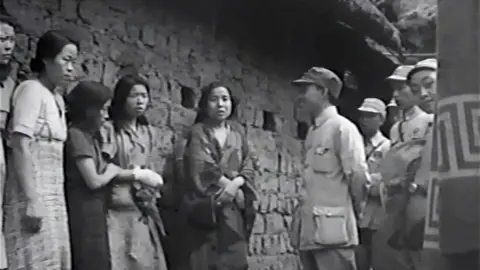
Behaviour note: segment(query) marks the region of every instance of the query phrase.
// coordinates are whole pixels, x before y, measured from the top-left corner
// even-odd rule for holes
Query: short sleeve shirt
[[[65,141],[67,136],[65,113],[65,108],[62,96],[58,93],[54,93],[48,89],[36,80],[28,80],[21,83],[14,92],[12,103],[11,129],[11,133],[20,133],[30,137],[37,137],[61,141]]]
[[[100,146],[101,142],[97,133],[92,134],[77,127],[70,127],[68,131],[68,139],[65,148],[65,164],[66,182],[67,190],[79,192],[85,191],[86,192],[90,192],[90,191],[78,168],[76,163],[79,158],[92,158],[96,166],[97,172],[101,173],[105,171],[107,163],[103,158]]]

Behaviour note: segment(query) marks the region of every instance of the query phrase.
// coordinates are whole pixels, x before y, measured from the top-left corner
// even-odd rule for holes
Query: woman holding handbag
[[[255,217],[253,202],[256,198],[254,183],[255,175],[252,156],[242,128],[232,120],[235,113],[237,102],[231,94],[231,90],[220,83],[214,82],[204,87],[198,106],[199,110],[195,123],[188,137],[185,154],[184,163],[186,175],[184,185],[183,212],[186,216],[187,230],[189,242],[187,243],[188,261],[184,269],[193,270],[225,269],[236,270],[248,270],[247,255],[247,244]]]

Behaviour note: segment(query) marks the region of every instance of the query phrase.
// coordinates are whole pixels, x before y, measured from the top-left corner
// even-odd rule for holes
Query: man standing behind
[[[407,83],[411,90],[411,91],[418,101],[418,104],[421,109],[427,113],[434,114],[436,110],[436,98],[437,66],[437,60],[433,58],[429,58],[418,62],[414,67],[407,75]]]
[[[360,246],[358,247],[356,255],[358,270],[370,270],[372,263],[372,242],[373,236],[381,224],[381,220],[384,215],[381,203],[380,192],[381,176],[377,171],[379,164],[385,154],[390,148],[390,141],[381,133],[380,129],[386,118],[386,107],[382,100],[374,98],[366,98],[358,110],[360,113],[359,125],[364,139],[366,158],[371,179],[371,184],[368,188],[368,198],[363,217],[359,224],[360,232]]]
[[[2,207],[3,203],[4,187],[6,172],[4,146],[4,135],[7,118],[10,111],[10,100],[15,84],[13,80],[10,76],[11,67],[10,62],[13,52],[15,44],[15,33],[14,24],[11,18],[0,15],[0,133],[1,137],[0,150],[0,269],[7,269],[7,263],[4,238],[2,229],[3,227],[3,211]]]
[[[394,95],[400,106],[404,108],[404,118],[394,125],[391,130],[392,148],[387,154],[379,169],[382,173],[383,179],[388,191],[387,208],[387,219],[374,244],[379,253],[384,253],[382,257],[376,254],[374,267],[379,270],[383,269],[388,270],[398,269],[413,270],[421,269],[421,246],[425,213],[425,205],[428,176],[422,168],[430,168],[430,161],[427,154],[431,149],[431,139],[428,140],[433,122],[434,114],[428,114],[416,104],[420,105],[426,110],[434,107],[435,99],[436,59],[428,59],[418,62],[415,66],[407,75],[407,82],[409,87],[401,91],[396,91]],[[385,241],[381,240],[387,240],[394,250],[387,247],[383,248]]]
[[[404,83],[394,89],[393,97],[402,112],[402,116],[398,122],[393,125],[390,131],[390,139],[393,146],[399,143],[411,141],[413,139],[423,139],[429,129],[433,123],[433,115],[428,114],[417,106],[419,102],[417,96],[415,96],[410,86]],[[417,64],[415,70],[422,68]],[[413,69],[409,70],[408,74],[410,74]]]
[[[411,193],[411,201],[408,213],[412,221],[411,223],[422,225],[425,218],[426,230],[422,230],[427,235],[424,239],[427,243],[433,239],[434,244],[438,244],[436,236],[439,236],[434,233],[432,238],[432,231],[438,233],[438,227],[430,227],[431,221],[429,217],[433,216],[428,214],[429,210],[437,208],[428,205],[428,193],[434,190],[428,187],[433,178],[432,171],[432,157],[434,141],[433,138],[433,128],[427,132],[426,139],[426,144],[422,154],[422,161],[414,180],[410,188]],[[416,68],[411,71],[408,75],[408,81],[413,93],[419,102],[419,107],[426,112],[436,114],[437,92],[437,59],[426,59],[416,64]],[[424,270],[431,269],[439,270],[446,269],[446,263],[439,250],[427,248],[421,251],[421,261],[416,261],[415,270]],[[437,202],[437,199],[430,202]],[[418,231],[423,228],[423,225]]]
[[[406,85],[406,77],[408,73],[414,66],[408,65],[399,65],[393,72],[390,76],[385,79],[391,87],[392,91],[399,90],[403,89]],[[384,125],[382,129],[386,135],[390,135],[389,133],[392,126],[399,120],[400,116],[400,109],[397,104],[394,98],[392,98],[387,106],[387,118]]]
[[[313,125],[310,129],[305,142],[306,150],[305,168],[303,174],[304,183],[306,188],[306,196],[295,214],[291,232],[292,244],[299,250],[304,270],[349,270],[356,269],[355,254],[354,248],[358,243],[357,220],[363,211],[366,198],[366,187],[369,182],[368,168],[365,159],[365,152],[361,135],[355,125],[343,116],[339,115],[336,108],[333,104],[339,98],[342,87],[342,83],[337,75],[327,69],[319,67],[313,67],[306,72],[303,77],[292,83],[299,86],[303,89],[301,97],[304,109],[313,121]]]
[[[408,75],[408,83],[411,89],[413,95],[422,110],[427,113],[426,119],[432,119],[431,124],[429,123],[424,133],[424,138],[428,140],[431,144],[434,139],[430,138],[433,134],[431,129],[436,108],[436,89],[437,60],[432,58],[418,62]],[[414,191],[421,187],[422,192],[426,192],[428,187],[428,175],[422,175],[422,173],[430,173],[428,168],[428,172],[418,171],[416,176],[416,180],[411,189]],[[431,151],[432,146],[427,143],[426,147],[427,151]],[[430,166],[429,162],[422,161],[428,167]],[[424,161],[426,158],[423,158]]]

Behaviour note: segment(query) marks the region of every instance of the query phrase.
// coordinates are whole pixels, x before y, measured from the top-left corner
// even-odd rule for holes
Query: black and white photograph
[[[37,0],[0,0],[0,270],[480,270],[480,0]]]

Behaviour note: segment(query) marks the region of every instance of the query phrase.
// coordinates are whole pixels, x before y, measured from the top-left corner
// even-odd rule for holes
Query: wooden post
[[[470,251],[480,250],[480,116],[480,2],[476,0],[449,1],[445,0],[438,0],[438,9],[437,40],[439,66],[438,77],[438,108],[435,126],[431,165],[432,173],[432,179],[430,187],[425,240],[425,249],[438,248],[445,254],[464,253]]]

